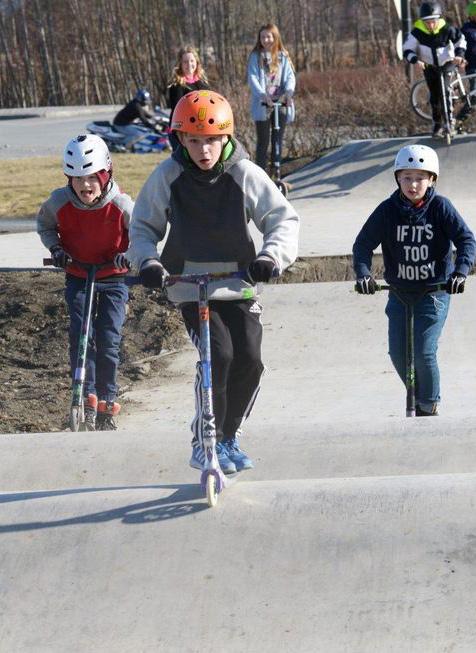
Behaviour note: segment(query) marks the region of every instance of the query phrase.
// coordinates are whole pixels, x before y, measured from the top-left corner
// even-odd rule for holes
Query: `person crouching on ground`
[[[249,415],[258,392],[264,367],[261,358],[262,325],[257,283],[269,281],[274,274],[279,274],[296,259],[299,217],[263,170],[250,161],[242,146],[234,137],[234,117],[228,101],[216,92],[203,90],[188,93],[176,105],[171,124],[181,146],[151,174],[138,196],[131,224],[131,245],[128,255],[139,271],[139,276],[146,287],[163,287],[166,271],[171,274],[248,271],[250,283],[240,279],[216,281],[209,284],[212,375],[218,462],[225,474],[253,467],[252,461],[240,448],[238,438],[244,421]],[[181,283],[168,288],[168,298],[179,306],[190,338],[198,349],[199,327],[196,287],[192,284]],[[200,364],[197,364],[196,415],[192,424],[192,467],[201,469],[204,463],[200,384]],[[263,236],[263,244],[257,256],[248,226],[251,219]],[[170,230],[160,258],[157,252],[157,243],[164,238],[169,224]]]
[[[106,143],[97,135],[80,135],[67,143],[64,152],[63,170],[68,179],[67,186],[54,190],[48,200],[41,206],[37,219],[37,230],[43,244],[50,250],[54,266],[66,269],[65,296],[70,318],[69,346],[71,373],[74,379],[85,298],[87,270],[78,263],[102,265],[97,272],[91,334],[87,350],[86,373],[84,388],[85,423],[87,430],[116,430],[115,418],[121,409],[116,400],[118,386],[116,380],[119,361],[119,351],[128,298],[128,292],[124,277],[128,270],[128,264],[124,254],[128,247],[128,230],[133,207],[133,200],[121,191],[113,179],[112,163]]]

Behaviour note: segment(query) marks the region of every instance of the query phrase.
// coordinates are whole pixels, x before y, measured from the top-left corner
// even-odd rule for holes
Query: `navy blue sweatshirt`
[[[412,204],[397,190],[386,200],[379,205],[367,220],[359,233],[353,246],[354,270],[357,278],[371,275],[372,252],[381,244],[385,270],[384,277],[387,283],[406,289],[416,289],[446,281],[454,270],[467,277],[475,260],[476,246],[474,235],[456,209],[448,199],[435,193],[434,188],[430,188],[427,192],[424,204],[418,208]],[[456,259],[453,265],[452,244],[456,247]]]
[[[469,21],[465,22],[461,30],[465,37],[467,44],[465,58],[468,62],[466,66],[467,70],[476,70],[476,22],[468,20]]]

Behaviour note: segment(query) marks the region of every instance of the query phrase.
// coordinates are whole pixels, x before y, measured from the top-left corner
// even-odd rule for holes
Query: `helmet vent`
[[[208,123],[210,124],[214,124],[215,120],[212,118],[210,119],[209,119]]]
[[[77,141],[79,142],[83,142],[85,139],[86,141],[87,135],[80,135],[77,137]]]
[[[91,154],[93,151],[94,150],[90,149],[85,151],[85,155]]]
[[[195,123],[196,121],[195,117],[191,116],[193,117],[190,117],[190,121],[191,123]]]
[[[409,157],[409,162],[413,162],[414,161],[413,157]]]
[[[424,161],[423,157],[422,159],[421,157],[419,160],[420,163],[423,163]]]
[[[83,167],[83,169],[85,169],[92,166],[92,162],[90,162],[86,164]]]

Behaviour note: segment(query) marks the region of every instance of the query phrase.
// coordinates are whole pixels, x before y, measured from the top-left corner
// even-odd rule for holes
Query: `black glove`
[[[259,257],[252,261],[247,270],[247,274],[252,284],[256,284],[258,282],[268,282],[274,274],[276,269],[276,264],[270,259],[262,257]]]
[[[67,264],[71,262],[71,258],[63,249],[60,245],[55,245],[50,248],[52,260],[54,266],[60,268],[66,268]]]
[[[117,254],[116,254],[113,260],[114,267],[118,268],[119,269],[127,268],[129,271],[131,268],[131,264],[124,253],[119,253]]]
[[[364,277],[357,279],[355,287],[357,292],[364,295],[375,294],[377,288],[377,284],[372,276],[364,276]]]
[[[446,286],[446,292],[449,294],[458,294],[464,292],[464,288],[466,277],[458,272],[453,272],[451,276],[448,280]]]
[[[166,272],[164,268],[158,260],[154,259],[147,259],[142,265],[139,272],[139,278],[143,286],[150,288],[159,288],[163,290]]]

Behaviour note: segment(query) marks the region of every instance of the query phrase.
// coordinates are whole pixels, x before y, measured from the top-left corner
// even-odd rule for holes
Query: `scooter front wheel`
[[[285,182],[281,181],[277,181],[276,184],[277,187],[284,197],[287,197],[288,191],[288,186]]]
[[[209,507],[216,507],[218,500],[218,495],[217,488],[216,479],[214,474],[210,473],[207,477],[206,482],[206,492],[207,500]]]
[[[83,410],[82,406],[71,406],[70,413],[70,418],[69,422],[71,431],[78,432],[81,428],[83,421]]]

